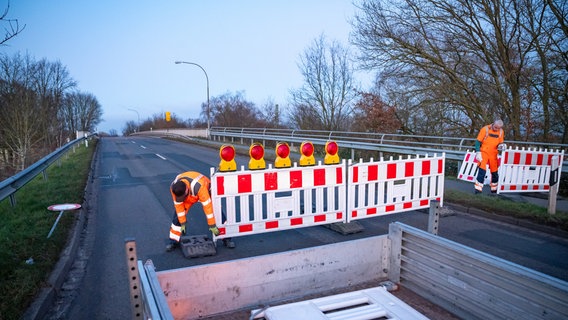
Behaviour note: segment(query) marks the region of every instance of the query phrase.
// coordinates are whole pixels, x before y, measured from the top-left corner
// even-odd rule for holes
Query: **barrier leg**
[[[440,215],[439,208],[440,208],[439,203],[440,205],[439,201],[435,200],[431,200],[430,203],[429,213],[428,226],[428,232],[434,234],[434,235],[438,235],[438,231]]]
[[[558,169],[559,157],[554,155],[551,160],[550,187],[549,191],[548,206],[548,213],[552,215],[556,213],[556,207],[557,195],[559,184],[560,173]]]
[[[132,319],[143,319],[143,302],[141,296],[140,281],[139,272],[137,263],[136,244],[134,238],[125,238],[126,262],[128,267],[128,271],[130,291],[131,308],[132,314]]]

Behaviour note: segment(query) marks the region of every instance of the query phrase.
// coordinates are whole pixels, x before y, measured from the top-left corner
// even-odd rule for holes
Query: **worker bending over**
[[[198,172],[192,171],[188,171],[178,175],[170,185],[170,190],[174,204],[175,211],[170,228],[169,236],[170,241],[165,250],[171,251],[178,247],[182,234],[185,234],[187,220],[186,216],[193,204],[199,202],[202,204],[209,228],[212,233],[217,236],[220,232],[217,226],[213,212],[213,208],[210,191],[210,179]],[[230,248],[236,247],[229,237],[223,240],[224,245]]]

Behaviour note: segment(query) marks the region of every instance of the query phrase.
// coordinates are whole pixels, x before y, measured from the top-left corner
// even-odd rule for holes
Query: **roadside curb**
[[[93,187],[95,167],[97,163],[96,158],[99,146],[97,145],[93,153],[90,172],[84,193],[82,206],[77,218],[70,231],[66,245],[49,277],[48,276],[46,287],[42,288],[22,317],[22,319],[31,320],[39,320],[44,318],[51,308],[76,258],[85,224],[87,212],[93,211],[87,201],[90,197],[87,195],[93,192]]]

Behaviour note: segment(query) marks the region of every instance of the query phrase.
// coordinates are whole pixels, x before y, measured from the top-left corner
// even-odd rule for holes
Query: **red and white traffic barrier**
[[[215,172],[215,168],[211,168],[211,191],[215,217],[221,233],[217,238],[223,238],[254,234],[344,221],[346,204],[345,161],[336,165],[322,165],[299,167],[281,168],[277,169],[271,168],[264,170],[244,170],[232,172]],[[223,223],[221,211],[226,213],[226,221]]]
[[[478,169],[478,165],[479,161],[477,161],[476,157],[476,152],[467,150],[465,155],[458,174],[457,179],[467,181],[474,183],[476,181]],[[489,164],[486,167],[486,174],[484,180],[484,185],[490,185],[491,174],[489,168]],[[502,160],[501,159],[501,155],[498,155],[498,161]]]
[[[362,161],[354,164],[350,160],[348,164],[349,169],[348,194],[348,213],[347,222],[359,219],[406,211],[428,208],[431,200],[438,200],[443,206],[445,153],[441,156],[421,157],[393,160],[382,161],[362,163]]]
[[[499,167],[499,180],[498,193],[519,192],[548,192],[550,189],[550,180],[553,161],[556,161],[558,178],[560,173],[564,154],[564,150],[550,150],[534,149],[530,148],[526,149],[515,149],[509,148],[503,152],[501,163]]]
[[[499,177],[497,193],[528,192],[548,192],[550,189],[550,179],[554,156],[556,158],[558,168],[557,177],[559,180],[564,153],[564,150],[547,150],[527,148],[517,149],[509,148],[500,153],[499,160]],[[458,179],[471,182],[475,182],[478,170],[478,162],[475,158],[475,152],[471,151],[467,151],[458,174]],[[484,180],[484,184],[489,184],[491,177],[489,166],[487,166],[487,172]]]

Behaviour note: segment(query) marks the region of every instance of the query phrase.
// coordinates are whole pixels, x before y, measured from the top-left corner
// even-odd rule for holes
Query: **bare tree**
[[[124,128],[123,127],[122,134],[123,136],[127,136],[133,133],[136,133],[138,128],[138,126],[136,122],[134,121],[127,121]]]
[[[89,93],[73,92],[65,94],[62,106],[59,110],[59,117],[65,125],[65,130],[69,135],[73,135],[77,131],[82,131],[93,132],[97,125],[101,122],[102,112],[102,108],[95,96]]]
[[[161,129],[174,128],[199,127],[206,128],[206,122],[201,123],[200,120],[196,120],[190,119],[188,121],[184,121],[181,117],[174,113],[171,113],[170,117],[170,121],[167,121],[164,113],[156,113],[144,121],[143,119],[142,122],[139,126],[140,131],[147,131]],[[200,123],[194,126],[193,121],[197,121]]]
[[[550,97],[551,131],[558,134],[562,137],[561,143],[568,143],[568,17],[568,2],[564,1],[559,2],[551,0],[546,0],[542,15],[546,25],[540,34],[538,46],[541,47],[543,52],[538,51],[543,73],[546,73],[547,77],[543,81],[542,97],[545,102]],[[550,16],[556,17],[552,20]],[[529,14],[533,12],[526,12]]]
[[[281,108],[278,103],[277,105],[272,99],[268,99],[264,104],[262,108],[262,118],[266,123],[267,127],[274,128],[278,128],[285,124],[282,114]]]
[[[355,96],[356,92],[353,76],[353,71],[349,59],[349,50],[336,41],[328,42],[322,33],[304,52],[298,66],[304,78],[304,84],[301,88],[290,90],[291,99],[290,122],[299,128],[304,129],[335,130],[345,130],[349,128],[352,111],[352,102]]]
[[[0,56],[0,146],[6,164],[17,171],[23,169],[47,154],[60,145],[66,140],[64,123],[58,117],[62,103],[62,98],[66,90],[75,84],[61,63],[51,63],[45,60],[36,61],[28,55],[15,54],[12,58],[5,55]]]
[[[521,24],[524,7],[520,7],[520,1],[510,0],[481,0],[477,1],[461,0],[365,0],[359,6],[361,12],[353,21],[354,30],[351,41],[360,48],[359,60],[363,68],[377,70],[393,96],[400,101],[407,101],[424,112],[425,119],[436,120],[423,128],[431,128],[435,125],[469,128],[469,135],[498,116],[505,119],[514,139],[518,139],[522,133],[521,122],[523,97],[527,88],[523,85],[522,76],[532,44],[523,37]]]
[[[552,13],[557,19],[558,23],[558,27],[564,35],[564,37],[568,37],[568,4],[566,1],[562,1],[558,2],[554,0],[543,0],[549,7]],[[568,54],[565,50],[564,54]]]
[[[44,143],[44,147],[47,151],[54,146],[60,146],[66,139],[64,131],[65,130],[63,122],[58,117],[59,110],[62,106],[65,93],[76,87],[76,81],[72,79],[66,67],[59,61],[51,62],[46,59],[42,59],[34,64],[32,87],[35,92],[39,95],[42,120],[42,125],[38,128],[45,137]],[[59,139],[64,137],[64,140]]]
[[[211,125],[229,127],[264,127],[268,124],[262,118],[262,112],[251,102],[246,100],[243,92],[238,92],[234,94],[228,92],[219,96],[211,98],[210,105]],[[206,105],[202,105],[202,114],[206,114]]]
[[[39,104],[39,96],[31,88],[32,77],[34,68],[34,63],[29,56],[22,56],[18,54],[12,58],[5,56],[0,57],[0,132],[1,144],[5,154],[4,158],[7,165],[17,171],[25,169],[34,159],[32,153],[33,149],[39,146],[44,139],[43,134],[39,129],[43,121]]]
[[[10,6],[9,1],[4,11],[0,16],[0,21],[4,26],[5,33],[4,38],[0,41],[0,45],[5,45],[5,43],[16,36],[20,33],[25,29],[25,25],[20,27],[19,23],[17,19],[12,19],[8,18],[8,14]]]

